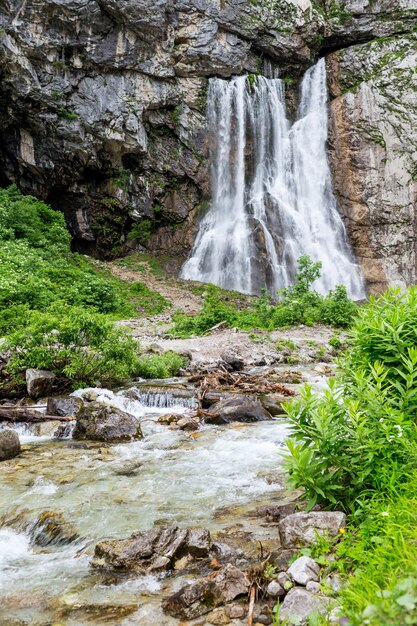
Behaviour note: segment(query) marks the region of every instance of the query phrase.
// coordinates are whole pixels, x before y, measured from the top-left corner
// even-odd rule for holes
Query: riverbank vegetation
[[[372,298],[369,304],[359,310],[351,334],[351,347],[340,363],[340,372],[323,395],[316,394],[306,387],[300,400],[289,406],[288,413],[293,435],[288,445],[287,467],[292,487],[302,487],[310,509],[317,503],[324,508],[343,509],[350,515],[350,526],[335,550],[336,560],[330,565],[345,577],[345,586],[341,596],[342,614],[350,626],[391,626],[417,624],[417,509],[416,505],[417,477],[417,287],[404,292],[392,290],[380,298]]]
[[[0,385],[11,391],[21,388],[23,371],[29,367],[48,369],[72,386],[100,383],[117,383],[134,376],[163,377],[174,375],[183,364],[183,359],[174,354],[141,356],[139,343],[122,329],[114,327],[114,320],[128,317],[161,313],[168,305],[167,301],[140,282],[128,283],[117,279],[92,260],[70,251],[70,237],[62,214],[49,208],[46,204],[30,196],[24,196],[13,186],[0,191],[0,335],[3,339],[2,350],[10,352],[11,356],[7,366],[8,379],[4,377]]]
[[[312,289],[313,282],[320,277],[321,263],[312,261],[306,254],[298,259],[298,269],[295,279],[294,285],[280,292],[278,301],[265,293],[261,297],[245,303],[241,306],[236,306],[236,302],[224,296],[224,291],[212,285],[207,285],[203,307],[199,314],[191,316],[180,313],[174,316],[174,326],[171,334],[177,337],[185,337],[204,334],[217,324],[224,323],[231,328],[235,327],[241,330],[272,330],[297,324],[312,326],[318,323],[341,327],[347,327],[351,324],[357,309],[356,304],[348,298],[345,286],[339,285],[326,296],[323,296]]]

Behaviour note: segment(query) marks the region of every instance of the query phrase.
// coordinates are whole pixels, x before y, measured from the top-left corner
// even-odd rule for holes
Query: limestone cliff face
[[[417,104],[417,34],[379,39],[366,44],[352,47],[329,56],[328,62],[332,100],[331,105],[331,152],[335,185],[351,239],[371,291],[378,292],[384,290],[388,284],[415,284],[417,280]]]
[[[110,257],[129,246],[142,244],[152,251],[183,259],[192,244],[196,219],[209,200],[208,151],[205,112],[205,99],[208,77],[262,71],[270,64],[281,67],[281,74],[293,80],[294,100],[299,76],[322,54],[328,55],[332,98],[332,160],[336,183],[351,239],[372,285],[377,288],[389,281],[415,281],[414,241],[415,182],[416,97],[410,85],[415,54],[415,30],[417,11],[415,0],[316,0],[147,0],[0,0],[0,185],[15,181],[22,189],[45,199],[65,212],[77,249]]]

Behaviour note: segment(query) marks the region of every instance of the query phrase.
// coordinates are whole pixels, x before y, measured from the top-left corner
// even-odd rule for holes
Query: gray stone
[[[312,593],[319,594],[321,593],[321,587],[320,583],[312,580],[313,581],[309,581],[306,585],[306,590]]]
[[[20,454],[21,448],[19,437],[16,431],[10,429],[0,430],[0,461],[8,460],[13,458]]]
[[[338,593],[342,591],[343,587],[343,583],[341,578],[339,574],[334,574],[326,577],[325,582],[330,588],[333,592]]]
[[[317,542],[317,535],[331,538],[338,535],[340,529],[346,526],[346,515],[341,512],[312,512],[308,513],[295,513],[284,518],[278,524],[282,546],[288,548]]]
[[[303,588],[295,587],[288,592],[281,606],[279,615],[281,621],[288,620],[288,621],[298,619],[300,624],[307,624],[306,619],[313,614],[324,614],[327,612],[329,604],[329,599],[311,593]]]
[[[320,567],[317,562],[310,558],[306,556],[302,556],[295,561],[290,567],[287,572],[290,577],[297,583],[304,586],[311,581],[319,581]]]
[[[44,370],[30,369],[26,369],[26,383],[28,395],[33,399],[48,395],[51,391],[56,378],[54,373]]]
[[[213,416],[206,416],[205,421],[211,424],[227,424],[233,422],[251,422],[264,421],[271,418],[270,414],[266,412],[257,398],[240,395],[237,395],[220,401],[210,407],[210,412]]]
[[[277,580],[272,580],[268,585],[266,591],[269,597],[276,598],[283,597],[286,593],[286,591]]]
[[[291,578],[287,573],[288,572],[280,572],[277,576],[277,580],[282,587],[283,587],[286,592],[294,586],[293,582]]]
[[[140,439],[143,437],[139,422],[136,417],[117,408],[96,402],[93,402],[82,407],[77,414],[76,421],[76,425],[73,434],[74,439],[87,439],[97,441],[116,442],[130,441]]]

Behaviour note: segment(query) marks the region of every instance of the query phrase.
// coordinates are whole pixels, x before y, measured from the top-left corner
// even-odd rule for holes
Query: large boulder
[[[264,409],[258,398],[241,395],[234,395],[234,396],[221,400],[210,407],[211,416],[206,416],[205,421],[212,424],[227,424],[233,422],[243,422],[247,423],[254,422],[263,421],[271,419],[271,415]]]
[[[307,621],[308,617],[314,614],[326,614],[329,607],[329,599],[309,592],[303,588],[295,587],[288,592],[280,608],[279,616],[281,622],[304,625]]]
[[[175,527],[157,528],[147,531],[141,531],[133,534],[127,539],[102,541],[96,545],[94,556],[92,563],[96,568],[144,573],[149,572],[155,573],[175,568],[175,563],[185,556],[193,558],[205,558],[209,556],[211,541],[209,532],[204,530],[194,530],[182,529]]]
[[[136,417],[117,408],[96,402],[93,402],[88,405],[83,406],[77,414],[76,421],[76,425],[73,434],[74,439],[87,439],[96,441],[115,442],[125,442],[140,439],[143,437],[140,424]]]
[[[179,619],[195,619],[210,612],[212,609],[225,603],[230,602],[239,596],[247,595],[250,587],[250,582],[246,574],[234,566],[229,564],[218,572],[213,574],[206,578],[187,585],[166,599],[163,603],[163,610],[170,615]]]
[[[14,430],[7,429],[0,431],[0,461],[11,459],[15,457],[20,454],[21,449],[19,437],[17,433]]]
[[[31,369],[32,368],[26,370],[26,385],[28,394],[33,400],[43,396],[50,394],[56,378],[55,374],[45,370]]]
[[[317,542],[317,535],[330,538],[336,536],[342,528],[346,526],[346,515],[341,512],[326,512],[295,513],[284,518],[278,524],[282,547],[286,548],[290,548]]]
[[[72,396],[56,396],[48,398],[47,403],[47,407],[46,411],[47,415],[53,416],[66,417],[75,417],[76,415],[84,406],[83,400],[80,398]]]

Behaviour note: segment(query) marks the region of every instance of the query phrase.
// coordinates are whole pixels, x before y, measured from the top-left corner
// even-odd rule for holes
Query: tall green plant
[[[292,432],[288,445],[287,467],[292,487],[303,487],[310,507],[318,503],[353,511],[358,500],[371,493],[391,493],[417,466],[417,347],[414,340],[417,308],[417,288],[412,288],[406,295],[393,291],[379,299],[372,299],[371,303],[361,311],[353,329],[351,352],[341,364],[341,371],[338,377],[330,382],[324,394],[313,393],[310,387],[305,387],[300,400],[289,407],[288,412]]]

